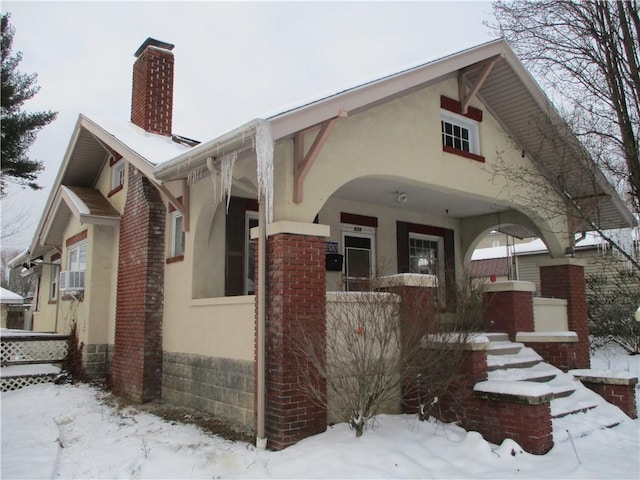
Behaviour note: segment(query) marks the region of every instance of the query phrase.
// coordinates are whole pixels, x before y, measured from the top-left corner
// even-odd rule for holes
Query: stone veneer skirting
[[[88,378],[93,380],[102,379],[111,373],[111,365],[113,358],[113,345],[103,344],[88,344],[83,347],[82,354],[82,360],[84,372]]]
[[[163,352],[162,399],[170,403],[195,409],[209,413],[248,429],[254,430],[254,362],[182,353]]]

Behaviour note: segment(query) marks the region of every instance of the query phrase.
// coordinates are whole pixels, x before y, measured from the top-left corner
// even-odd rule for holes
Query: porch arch
[[[564,235],[556,233],[549,223],[542,220],[535,221],[520,211],[514,210],[510,210],[502,212],[466,218],[461,221],[461,247],[463,262],[465,266],[469,266],[473,252],[482,239],[489,233],[501,226],[510,225],[518,225],[527,228],[544,242],[552,258],[562,257],[568,245],[567,240]]]

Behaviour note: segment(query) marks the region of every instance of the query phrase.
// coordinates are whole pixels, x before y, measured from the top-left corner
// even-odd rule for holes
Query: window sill
[[[172,257],[166,259],[166,264],[174,263],[179,262],[184,260],[184,255],[180,255]]]
[[[110,191],[107,196],[109,198],[120,191],[123,190],[124,186],[125,185],[119,185]]]
[[[48,304],[51,305],[57,304],[58,302],[58,300],[56,299],[54,300],[48,300]]]
[[[485,162],[485,157],[468,152],[458,149],[449,146],[443,145],[443,151],[449,153],[450,153],[483,163]]]

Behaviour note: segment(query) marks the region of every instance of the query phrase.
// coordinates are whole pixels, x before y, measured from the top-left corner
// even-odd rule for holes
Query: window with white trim
[[[442,109],[441,117],[442,144],[446,147],[450,147],[461,151],[477,155],[480,155],[478,132],[478,123],[465,117],[453,113]]]
[[[254,283],[255,273],[255,260],[256,254],[255,250],[256,244],[251,238],[251,229],[258,226],[258,213],[247,211],[245,214],[245,263],[244,268],[245,278],[244,287],[246,296],[255,294],[255,287]]]
[[[185,233],[183,229],[183,217],[182,213],[176,210],[171,215],[172,235],[171,256],[174,257],[179,256],[184,254],[185,237]]]
[[[59,283],[60,267],[59,263],[51,265],[51,276],[50,280],[49,301],[56,301],[58,298]]]
[[[368,227],[352,225],[342,225],[342,241],[344,257],[344,261],[343,265],[345,277],[345,290],[360,290],[368,288],[368,281],[375,272],[375,229],[372,227]]]
[[[409,232],[409,267],[410,273],[433,275],[437,277],[438,281],[438,295],[441,301],[444,301],[445,287],[444,237]]]
[[[87,250],[87,243],[81,243],[67,249],[67,271],[82,271],[86,270]]]
[[[124,185],[125,169],[125,160],[121,159],[113,164],[111,168],[111,190],[112,190],[120,186]]]

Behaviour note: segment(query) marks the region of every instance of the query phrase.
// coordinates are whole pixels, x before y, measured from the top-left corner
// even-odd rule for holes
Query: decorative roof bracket
[[[315,138],[313,143],[306,154],[304,154],[304,136],[312,129],[306,129],[298,132],[293,136],[294,146],[294,203],[301,203],[303,200],[303,193],[304,181],[313,164],[318,156],[323,146],[327,141],[332,130],[338,120],[342,118],[347,118],[348,114],[345,110],[340,110],[338,116],[332,118],[323,122],[320,127],[320,131]]]
[[[459,99],[461,106],[461,114],[466,114],[471,101],[476,95],[488,77],[499,58],[499,54],[474,65],[461,70],[458,73],[458,81]],[[478,69],[482,69],[480,75],[467,93],[464,79],[470,72],[478,70]]]

